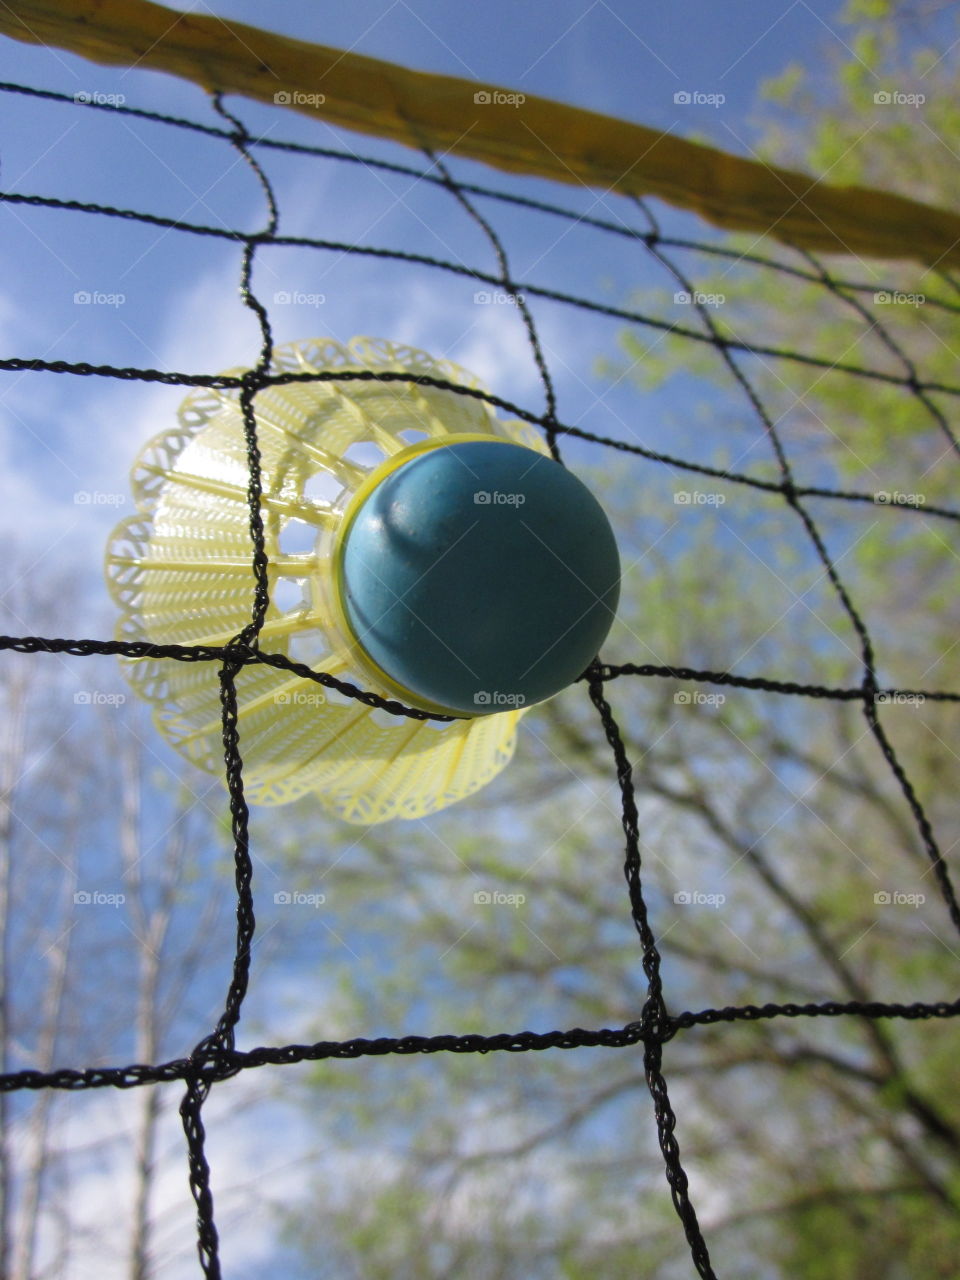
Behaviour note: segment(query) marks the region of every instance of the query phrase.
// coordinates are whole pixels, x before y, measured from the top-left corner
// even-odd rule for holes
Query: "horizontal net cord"
[[[0,1092],[47,1088],[74,1090],[115,1086],[126,1088],[196,1078],[212,1083],[234,1077],[241,1071],[265,1065],[278,1065],[332,1058],[350,1059],[373,1056],[422,1054],[446,1052],[466,1054],[494,1052],[523,1052],[556,1048],[627,1047],[643,1041],[640,1022],[618,1029],[585,1030],[579,1027],[567,1031],[502,1033],[486,1036],[477,1034],[357,1038],[344,1041],[321,1041],[311,1045],[296,1044],[255,1048],[249,1051],[207,1049],[192,1057],[175,1059],[159,1065],[134,1064],[115,1068],[62,1069],[45,1073],[29,1069],[0,1076]]]
[[[960,385],[934,382],[784,348],[766,346],[724,336],[715,336],[630,309],[600,303],[582,297],[517,280],[502,281],[501,277],[450,261],[412,252],[306,237],[277,235],[272,233],[247,233],[85,202],[65,201],[58,198],[0,192],[0,202],[54,208],[138,221],[188,233],[261,246],[296,247],[422,265],[507,290],[514,294],[530,295],[704,344],[715,348],[786,361],[917,390],[960,396]],[[0,368],[50,367],[40,363],[3,361]],[[67,362],[54,362],[59,372],[89,372],[86,366],[71,367]],[[119,376],[138,376],[130,370]],[[185,385],[212,385],[207,383],[185,383]]]
[[[674,667],[654,664],[617,664],[597,663],[595,669],[599,680],[608,681],[627,675],[652,676],[702,683],[708,683],[781,694],[844,701],[859,701],[889,698],[928,698],[932,701],[960,701],[960,693],[945,691],[927,693],[923,690],[867,689],[861,687],[840,688],[755,677],[740,676],[727,672],[718,672],[678,666]],[[584,680],[590,677],[586,673],[578,679]]]
[[[475,398],[544,429],[639,456],[674,468],[789,498],[807,496],[871,504],[885,510],[960,521],[960,512],[934,504],[886,502],[875,494],[799,485],[792,481],[778,483],[697,463],[635,444],[600,435],[532,412],[506,399],[481,390],[430,376],[388,372],[334,370],[328,372],[263,374],[256,377],[256,389],[286,385],[292,382],[355,381],[410,382]],[[127,381],[140,381],[176,385],[241,390],[250,383],[244,375],[196,375],[150,369],[89,364],[85,362],[49,361],[37,358],[0,358],[0,370],[15,372],[31,371],[80,376],[105,376]]]
[[[822,274],[750,251],[732,249],[720,243],[703,242],[638,229],[552,203],[470,182],[458,181],[457,187],[464,192],[518,207],[548,214],[650,246],[658,244],[770,269],[810,283],[822,283]],[[79,101],[73,96],[9,82],[0,82],[0,92],[18,93],[61,102],[77,109],[110,112],[143,119],[189,130],[227,141],[233,136],[229,131],[180,117],[119,104]],[[335,160],[405,176],[442,188],[446,186],[444,179],[424,169],[353,152],[253,135],[249,144],[278,151]],[[201,234],[218,234],[217,229],[179,223],[149,215],[81,202],[51,201],[51,206],[102,212],[121,217],[138,217],[165,226],[179,227]],[[896,286],[883,280],[855,281],[834,275],[832,282],[840,290],[857,293],[896,292]],[[925,305],[960,315],[960,303],[925,295]]]
[[[557,1049],[600,1048],[627,1048],[647,1041],[668,1042],[682,1031],[723,1022],[756,1022],[779,1017],[861,1017],[870,1019],[937,1020],[960,1016],[960,1000],[906,1004],[875,1001],[825,1001],[821,1003],[772,1003],[690,1011],[667,1017],[659,1026],[640,1019],[619,1029],[586,1030],[579,1027],[563,1031],[513,1033],[383,1037],[259,1047],[246,1051],[232,1049],[210,1050],[189,1058],[177,1058],[158,1065],[133,1064],[121,1067],[98,1067],[41,1072],[31,1069],[0,1075],[0,1093],[49,1088],[71,1091],[109,1087],[129,1088],[196,1078],[211,1083],[231,1079],[243,1071],[267,1065],[294,1065],[301,1062],[396,1055],[516,1053]]]
[[[243,665],[264,664],[336,690],[359,701],[414,719],[448,722],[457,718],[410,708],[404,704],[358,688],[327,673],[315,670],[280,653],[266,653],[245,645],[219,646],[161,644],[139,641],[0,636],[0,651],[7,650],[28,654],[45,653],[76,656],[109,655],[138,659],[154,658],[190,662],[235,661]],[[594,675],[606,682],[628,675],[707,683],[787,695],[848,702],[884,699],[920,699],[937,702],[960,702],[960,692],[890,687],[834,687],[676,666],[625,663],[611,664],[598,662],[577,679],[585,682]]]
[[[200,12],[181,13],[146,0],[21,0],[0,7],[0,33],[28,43],[60,47],[96,62],[170,72],[211,91],[236,93],[274,103],[279,89],[292,109],[329,123],[413,147],[463,156],[507,171],[569,184],[597,186],[629,195],[656,196],[723,229],[773,233],[784,242],[817,251],[901,259],[905,256],[929,265],[960,265],[960,216],[889,192],[851,186],[833,186],[816,176],[753,160],[634,123],[532,95],[522,95],[526,130],[515,128],[515,109],[488,101],[478,113],[475,93],[518,95],[470,80],[415,71],[393,63],[295,39]]]
[[[736,1006],[679,1014],[673,1020],[677,1031],[701,1025],[711,1025],[721,1022],[753,1022],[780,1017],[829,1017],[856,1016],[875,1019],[891,1018],[909,1020],[948,1019],[960,1016],[960,1000],[933,1002],[917,1002],[909,1005],[874,1001],[833,1002],[798,1004],[794,1003]]]
[[[246,644],[219,647],[167,645],[136,641],[107,641],[80,639],[0,636],[0,651],[8,650],[29,654],[37,653],[66,654],[73,656],[112,655],[138,659],[153,658],[192,662],[219,661],[238,665],[265,664],[336,690],[358,701],[411,719],[449,722],[457,718],[411,708],[396,700],[383,697],[324,672],[319,672],[280,653],[262,653]]]

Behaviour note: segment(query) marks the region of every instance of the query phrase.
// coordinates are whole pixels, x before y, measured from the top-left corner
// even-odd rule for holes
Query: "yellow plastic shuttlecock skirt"
[[[262,465],[262,502],[271,602],[260,636],[261,652],[278,653],[389,698],[398,692],[359,664],[331,600],[330,585],[336,534],[349,503],[374,471],[418,441],[478,437],[512,441],[546,454],[547,448],[531,426],[499,419],[485,402],[452,391],[400,381],[330,381],[271,386],[257,393],[254,406]],[[161,644],[225,645],[250,623],[254,590],[248,497],[248,464],[238,388],[197,390],[183,402],[176,427],[149,441],[130,473],[138,512],[117,526],[108,545],[106,571],[110,592],[122,611],[117,638]],[[520,709],[446,723],[401,717],[266,664],[247,664],[236,676],[246,797],[252,804],[280,805],[312,792],[324,808],[350,822],[372,824],[396,817],[421,818],[475,792],[499,774],[513,754]],[[152,704],[158,729],[184,757],[213,774],[223,770],[218,663],[146,658],[121,661],[135,691]],[[405,346],[359,337],[345,344],[322,338],[276,347],[272,365],[276,372],[385,371],[425,375],[483,391],[480,381],[460,367]]]

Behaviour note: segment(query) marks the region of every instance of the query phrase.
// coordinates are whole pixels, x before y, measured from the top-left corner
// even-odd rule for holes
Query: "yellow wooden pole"
[[[96,62],[166,71],[206,88],[282,104],[337,125],[408,145],[461,155],[507,171],[630,194],[657,196],[726,230],[750,232],[815,251],[887,259],[915,259],[929,266],[960,267],[960,218],[956,213],[883,191],[832,185],[802,173],[753,161],[636,124],[534,96],[458,78],[421,72],[371,58],[282,36],[207,13],[182,13],[145,0],[6,0],[0,7],[0,33],[24,41],[65,49]]]

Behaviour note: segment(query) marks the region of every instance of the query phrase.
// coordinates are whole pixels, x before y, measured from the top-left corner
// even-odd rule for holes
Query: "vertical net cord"
[[[480,227],[494,249],[500,273],[499,280],[505,291],[514,297],[525,327],[535,363],[544,389],[547,408],[543,423],[549,449],[555,461],[562,462],[557,441],[557,407],[555,391],[532,314],[520,289],[512,279],[507,256],[502,242],[492,226],[458,185],[441,159],[425,146],[424,152],[440,173],[444,185],[468,214]]]
[[[258,316],[262,344],[257,365],[244,374],[240,398],[249,477],[247,495],[249,509],[254,593],[251,620],[228,647],[237,650],[238,658],[225,660],[220,672],[223,746],[234,846],[237,905],[237,934],[233,972],[223,1013],[214,1032],[199,1043],[191,1056],[198,1073],[190,1077],[180,1112],[188,1144],[189,1180],[197,1211],[198,1251],[203,1272],[211,1280],[220,1280],[219,1244],[201,1111],[211,1086],[200,1073],[207,1064],[235,1048],[235,1034],[248,984],[255,923],[249,833],[249,810],[245,799],[238,727],[237,678],[249,650],[258,648],[258,639],[269,605],[268,563],[261,506],[262,476],[254,401],[270,368],[273,343],[268,314],[250,287],[257,238],[252,235],[244,243],[240,287],[242,302]],[[250,137],[244,125],[226,110],[218,93],[212,99],[216,111],[233,126],[231,142],[259,180],[268,205],[267,236],[275,235],[279,219],[274,192],[263,170],[249,152]]]
[[[622,824],[626,840],[626,854],[623,870],[627,882],[632,916],[643,949],[642,964],[648,983],[647,998],[640,1018],[643,1029],[645,1079],[653,1101],[659,1144],[665,1163],[667,1180],[675,1209],[681,1220],[698,1274],[706,1280],[716,1280],[700,1225],[689,1195],[688,1179],[681,1162],[680,1147],[675,1135],[676,1117],[670,1102],[667,1083],[662,1071],[662,1046],[675,1032],[665,1004],[660,970],[661,958],[650,923],[642,888],[638,817],[631,767],[619,728],[603,690],[603,684],[596,662],[588,674],[590,697],[600,717],[606,738],[614,756],[622,804]]]
[[[626,840],[626,856],[624,866],[633,920],[643,947],[642,963],[648,983],[647,999],[641,1014],[645,1047],[644,1060],[646,1081],[654,1103],[655,1121],[673,1203],[682,1223],[698,1274],[708,1280],[716,1280],[694,1207],[689,1196],[688,1181],[680,1159],[680,1148],[675,1136],[676,1121],[661,1068],[663,1039],[672,1035],[663,997],[659,953],[649,922],[641,885],[637,814],[631,768],[618,725],[603,691],[597,659],[586,672],[590,695],[600,717],[604,733],[614,755],[623,804],[622,822]],[[513,282],[506,252],[497,233],[457,185],[444,163],[425,147],[428,158],[434,162],[446,186],[469,215],[477,222],[495,250],[503,288],[516,298],[545,391],[547,409],[543,423],[554,460],[562,462],[556,440],[556,398],[534,319],[520,290]]]

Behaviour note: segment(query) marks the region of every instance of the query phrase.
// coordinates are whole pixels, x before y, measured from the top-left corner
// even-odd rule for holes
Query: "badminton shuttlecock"
[[[572,682],[593,659],[612,622],[619,592],[619,563],[610,524],[587,488],[553,459],[535,430],[520,421],[503,421],[481,398],[412,381],[419,375],[482,391],[479,380],[455,365],[385,341],[357,338],[344,345],[328,339],[288,344],[273,351],[273,371],[407,373],[411,381],[306,381],[266,387],[254,399],[262,475],[261,508],[269,566],[270,602],[258,647],[421,710],[458,718],[445,722],[399,716],[268,664],[248,663],[236,677],[246,797],[253,804],[280,804],[313,792],[328,811],[367,825],[394,817],[420,818],[475,792],[498,774],[514,754],[517,722],[527,708]],[[248,499],[248,461],[238,388],[194,391],[181,406],[178,426],[147,443],[132,470],[137,513],[114,530],[107,552],[107,583],[122,612],[118,638],[162,644],[226,646],[250,623],[254,585]],[[223,770],[218,664],[148,658],[123,661],[135,690],[152,703],[159,731],[187,758],[211,772]]]

